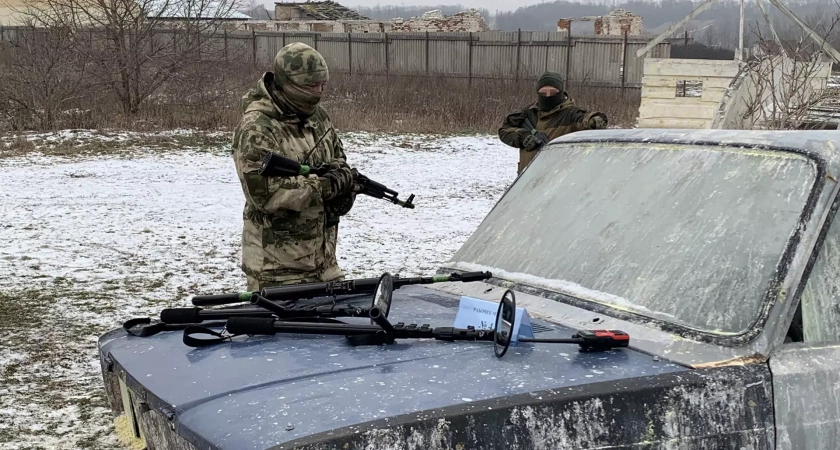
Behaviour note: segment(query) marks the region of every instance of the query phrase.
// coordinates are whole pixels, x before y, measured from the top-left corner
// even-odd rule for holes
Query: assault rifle
[[[310,318],[368,317],[370,308],[348,304],[287,306],[271,301],[254,292],[249,303],[257,307],[244,307],[212,309],[204,309],[199,307],[189,308],[170,308],[162,310],[160,314],[160,321],[169,324],[192,324],[215,320],[225,320],[235,317],[246,317],[267,318],[276,317],[282,320]]]
[[[213,306],[247,302],[251,302],[254,294],[272,302],[285,301],[293,301],[310,298],[360,294],[367,295],[374,293],[380,279],[376,277],[341,281],[297,284],[264,288],[257,292],[247,292],[194,296],[191,303],[196,306]],[[467,282],[480,281],[492,278],[492,272],[466,272],[422,277],[393,277],[393,288],[398,289],[403,286],[429,284],[445,282]]]
[[[275,335],[279,333],[333,335],[344,335],[353,345],[372,345],[391,344],[397,339],[432,339],[444,341],[493,341],[495,355],[500,358],[507,352],[516,323],[516,305],[514,293],[508,289],[499,302],[494,329],[485,329],[445,327],[432,327],[426,324],[419,327],[415,324],[407,325],[401,322],[393,325],[388,318],[395,280],[386,272],[378,279],[374,288],[372,304],[368,311],[371,325],[340,323],[329,323],[309,321],[285,321],[270,317],[232,317],[227,320],[223,334],[204,327],[192,327],[184,330],[184,344],[193,347],[201,347],[230,340],[235,336],[246,335]],[[519,337],[518,342],[578,344],[583,352],[603,351],[629,346],[629,334],[616,330],[581,330],[570,338],[548,339]],[[193,336],[200,334],[215,336],[210,339],[200,339]]]
[[[287,177],[312,174],[322,176],[329,170],[329,164],[324,164],[313,166],[305,165],[286,157],[272,153],[268,153],[264,158],[261,166],[258,170],[258,174],[269,177]],[[385,199],[397,205],[407,208],[414,209],[415,205],[412,202],[415,196],[411,194],[406,201],[398,199],[398,193],[375,181],[362,174],[359,174],[353,182],[361,188],[359,193],[376,198]]]

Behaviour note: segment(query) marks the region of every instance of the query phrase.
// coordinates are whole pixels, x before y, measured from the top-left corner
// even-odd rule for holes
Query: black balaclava
[[[565,100],[564,86],[561,74],[554,72],[545,72],[538,80],[536,84],[536,89],[538,90],[544,87],[548,86],[556,88],[559,92],[552,96],[545,96],[541,94],[538,94],[537,102],[540,109],[544,111],[549,111],[555,108]]]

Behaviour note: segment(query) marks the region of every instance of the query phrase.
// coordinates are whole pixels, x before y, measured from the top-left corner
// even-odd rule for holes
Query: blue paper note
[[[453,326],[457,328],[466,328],[471,325],[477,329],[494,329],[499,303],[463,296],[460,300],[458,312]],[[517,344],[519,336],[533,338],[534,334],[529,315],[525,308],[517,307],[516,312],[515,326],[512,333],[512,345]]]

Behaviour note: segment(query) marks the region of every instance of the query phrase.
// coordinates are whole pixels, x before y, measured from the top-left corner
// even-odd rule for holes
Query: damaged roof
[[[275,2],[275,5],[290,6],[295,6],[303,10],[310,19],[314,20],[370,20],[370,18],[362,15],[356,11],[348,8],[338,3],[331,0],[324,1],[290,2]]]

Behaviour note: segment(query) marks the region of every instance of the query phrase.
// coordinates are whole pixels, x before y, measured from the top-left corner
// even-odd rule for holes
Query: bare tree
[[[88,64],[83,55],[72,52],[73,38],[69,29],[59,28],[48,30],[36,28],[31,25],[17,28],[11,32],[5,41],[0,61],[0,101],[10,112],[9,117],[17,129],[30,128],[28,121],[33,118],[37,121],[39,129],[51,129],[55,127],[58,115],[70,105],[82,98],[90,88]]]
[[[53,29],[68,29],[73,37],[72,51],[94,64],[96,77],[108,91],[117,97],[125,114],[136,114],[143,103],[159,91],[162,86],[174,77],[181,75],[202,61],[202,48],[206,46],[209,36],[219,31],[227,19],[235,14],[239,0],[33,0],[24,11],[36,25]]]
[[[796,32],[793,27],[776,27],[768,21],[768,26],[773,36],[768,35],[759,26],[751,27],[757,41],[753,48],[752,55],[741,70],[748,87],[740,127],[746,129],[789,129],[824,128],[828,125],[825,117],[819,117],[814,114],[815,109],[829,101],[836,93],[826,88],[831,71],[831,61],[820,46],[813,41],[811,36],[800,28]],[[840,16],[836,15],[810,18],[811,27],[822,39],[829,41],[836,32]]]

